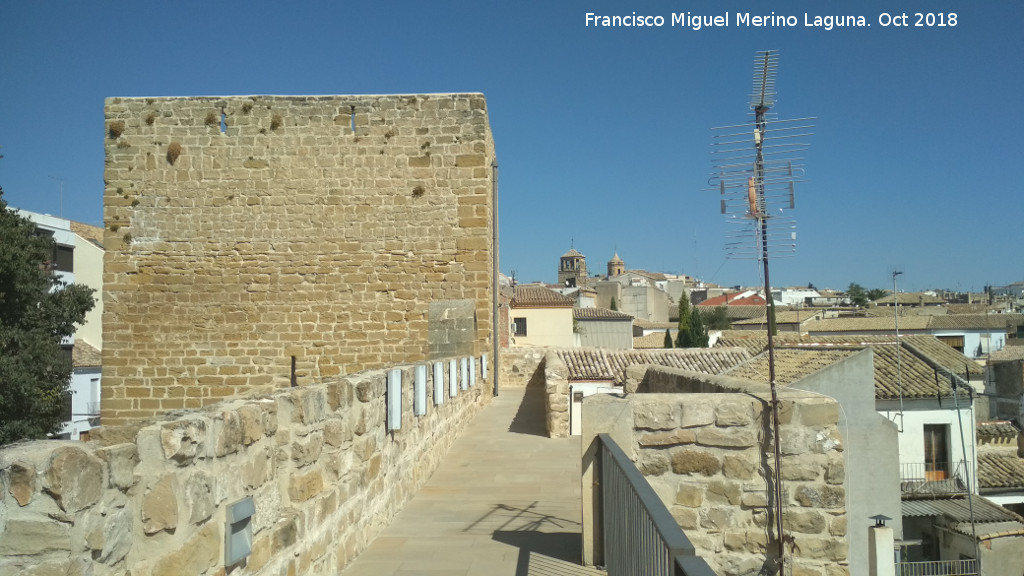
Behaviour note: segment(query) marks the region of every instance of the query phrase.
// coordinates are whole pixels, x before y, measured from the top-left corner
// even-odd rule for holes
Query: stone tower
[[[492,333],[492,206],[494,146],[483,94],[409,94],[405,95],[263,96],[163,98],[113,98],[106,100],[105,287],[102,411],[103,424],[120,424],[168,410],[199,407],[227,397],[313,383],[343,374],[436,358],[474,355],[490,350]]]
[[[608,261],[607,266],[607,273],[609,278],[623,274],[625,270],[625,266],[624,261],[620,258],[616,252],[611,260]]]
[[[570,287],[581,287],[586,285],[587,279],[587,271],[586,267],[585,256],[574,249],[569,249],[571,250],[561,256],[558,272],[558,281],[560,285]]]

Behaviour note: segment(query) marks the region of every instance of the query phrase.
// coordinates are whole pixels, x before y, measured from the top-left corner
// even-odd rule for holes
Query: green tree
[[[709,330],[727,330],[732,327],[728,319],[726,306],[717,306],[707,311],[701,313],[705,326]]]
[[[668,349],[673,347],[673,340],[670,333],[670,329],[666,329],[664,339],[664,348]]]
[[[35,224],[7,207],[0,187],[0,445],[23,439],[42,438],[59,430],[64,418],[64,408],[70,385],[72,366],[61,346],[61,340],[74,334],[76,323],[82,323],[86,313],[94,306],[93,289],[80,285],[62,283],[47,263],[53,259],[54,245],[52,238],[37,234]]]
[[[678,310],[679,317],[678,322],[678,331],[675,343],[675,348],[682,348],[691,347],[690,330],[691,313],[688,296],[684,290],[679,299]]]
[[[875,301],[885,297],[889,294],[889,291],[884,289],[878,288],[874,288],[867,291],[866,295],[869,301]]]
[[[618,311],[618,307],[616,299],[613,295],[610,304],[610,309],[613,311]]]
[[[862,307],[866,306],[869,300],[866,290],[860,285],[856,283],[851,283],[848,287],[847,292],[847,296],[853,306]]]
[[[695,306],[691,312],[690,339],[690,347],[708,348],[709,338],[708,332],[704,325],[701,314]]]

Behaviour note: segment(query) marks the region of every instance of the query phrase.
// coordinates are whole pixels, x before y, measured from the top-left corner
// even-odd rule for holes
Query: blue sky
[[[1024,105],[1024,4],[1017,2],[726,0],[505,1],[159,2],[8,1],[0,4],[0,180],[9,205],[101,225],[103,176],[103,98],[113,96],[484,92],[500,163],[501,269],[523,281],[555,281],[558,257],[573,245],[598,272],[616,250],[630,268],[689,274],[724,285],[760,283],[758,263],[724,258],[725,225],[715,193],[706,190],[711,168],[711,127],[746,122],[755,51],[780,50],[776,112],[783,118],[817,116],[805,183],[797,189],[797,253],[771,262],[773,284],[844,288],[852,281],[870,287],[890,287],[892,269],[902,269],[901,289],[951,288],[971,291],[1024,279],[1024,263],[1017,242],[1022,224]],[[585,13],[662,15],[667,23],[661,28],[587,28]],[[957,12],[956,27],[882,27],[880,13],[897,13]],[[802,26],[805,14],[863,14],[871,27],[822,29]],[[671,13],[729,14],[730,27],[695,30],[669,26]],[[798,17],[798,27],[735,27],[735,12],[775,13]]]

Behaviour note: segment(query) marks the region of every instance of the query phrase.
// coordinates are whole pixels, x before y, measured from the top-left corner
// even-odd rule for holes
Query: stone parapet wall
[[[545,348],[519,347],[505,348],[500,351],[499,382],[500,387],[504,388],[543,387],[544,383],[543,363],[547,352]]]
[[[444,365],[444,404],[435,405],[429,392],[426,415],[413,415],[414,366],[402,365],[402,429],[386,431],[386,370],[372,370],[336,378],[324,384],[291,388],[149,420],[117,445],[47,441],[11,445],[0,451],[0,574],[56,574],[157,576],[192,575],[336,575],[378,534],[433,473],[455,439],[490,397],[476,361],[475,385],[449,397],[447,361]],[[225,567],[226,506],[246,496],[254,498],[252,555],[232,568]],[[100,436],[111,439],[126,434],[125,429]],[[428,370],[428,391],[433,389],[432,370]]]
[[[769,396],[752,397],[738,394],[641,394],[631,399],[634,413],[637,465],[699,551],[720,576],[758,575],[768,554],[776,555],[772,482],[764,478],[766,471],[774,477],[769,428],[770,417]],[[805,576],[839,576],[847,573],[846,524],[843,457],[838,429],[838,404],[820,397],[794,397],[789,394],[782,401],[783,475],[784,527],[795,572]]]
[[[561,438],[570,436],[570,406],[568,368],[554,351],[549,350],[546,354],[543,365],[543,369],[545,381],[546,413],[546,420],[548,436],[554,438]]]
[[[105,102],[105,118],[103,423],[119,424],[171,410],[199,407],[241,394],[315,382],[348,373],[451,355],[478,355],[492,350],[492,212],[494,146],[483,94],[422,94],[379,96],[257,96],[164,98],[111,98]]]
[[[584,439],[603,431],[613,432],[623,418],[632,420],[631,432],[617,432],[623,447],[697,549],[697,553],[721,576],[752,576],[773,571],[777,547],[775,530],[774,481],[770,394],[766,385],[651,366],[641,379],[632,371],[633,382],[642,390],[622,398],[592,396],[584,399]],[[780,433],[782,440],[783,513],[788,573],[801,576],[845,576],[849,575],[843,443],[838,427],[840,405],[830,398],[782,388],[780,395]],[[648,387],[679,390],[707,389],[703,392],[642,393]]]

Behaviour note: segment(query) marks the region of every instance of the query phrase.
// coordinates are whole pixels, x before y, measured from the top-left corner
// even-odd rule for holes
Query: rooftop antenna
[[[720,192],[721,211],[733,228],[727,233],[726,252],[727,258],[756,260],[762,263],[767,317],[768,354],[774,441],[775,480],[774,484],[775,526],[778,547],[776,561],[779,575],[783,576],[785,563],[779,411],[775,366],[774,335],[776,331],[774,302],[769,275],[769,256],[789,256],[795,252],[795,222],[786,215],[786,210],[795,208],[795,183],[803,181],[804,169],[802,152],[808,150],[813,118],[780,120],[770,110],[774,106],[778,51],[769,50],[756,53],[754,63],[753,88],[751,96],[752,122],[714,128],[712,147],[714,172],[708,183]]]

